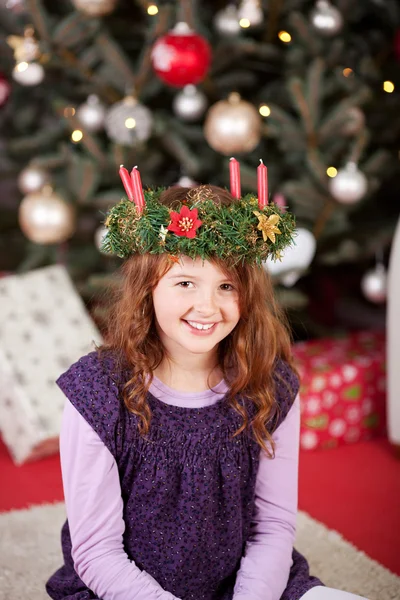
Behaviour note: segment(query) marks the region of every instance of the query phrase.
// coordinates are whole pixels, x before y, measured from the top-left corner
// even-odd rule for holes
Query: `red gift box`
[[[338,339],[331,338],[295,343],[293,349],[294,358],[301,377],[300,397],[301,401],[301,423],[300,444],[302,449],[330,448],[371,438],[386,434],[386,391],[385,352],[386,342],[384,332],[357,332]]]

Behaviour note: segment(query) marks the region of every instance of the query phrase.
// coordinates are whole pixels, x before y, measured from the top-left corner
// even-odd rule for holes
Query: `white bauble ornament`
[[[371,302],[378,304],[385,302],[387,295],[387,273],[383,264],[377,264],[375,268],[367,272],[363,277],[361,283],[361,288],[364,295]]]
[[[181,176],[179,180],[173,185],[180,187],[194,187],[199,184],[188,176]]]
[[[34,62],[29,63],[25,62],[17,63],[12,72],[12,76],[15,81],[20,84],[26,86],[32,86],[40,84],[44,78],[44,70],[41,64]]]
[[[194,121],[198,119],[203,115],[207,105],[207,98],[196,86],[189,84],[184,87],[183,90],[176,94],[173,101],[173,109],[175,114],[182,119],[186,121]]]
[[[114,10],[118,0],[72,0],[73,3],[76,9],[84,13],[89,16],[94,17],[100,17],[109,14]]]
[[[103,250],[102,249],[102,244],[104,239],[108,232],[108,228],[103,225],[102,225],[97,228],[95,232],[94,239],[96,247],[101,254],[109,254]]]
[[[97,95],[92,94],[87,97],[86,102],[79,106],[76,111],[76,116],[85,129],[91,133],[95,133],[103,129],[106,113],[106,109],[99,99]]]
[[[26,237],[33,242],[39,244],[53,244],[62,243],[72,236],[75,230],[75,212],[72,206],[64,201],[58,194],[54,193],[50,186],[45,186],[40,192],[36,192],[29,194],[22,199],[19,209],[19,222],[21,229]]]
[[[204,126],[204,134],[209,145],[215,150],[225,155],[231,156],[237,153],[251,152],[258,144],[261,137],[261,118],[257,109],[249,102],[242,100],[238,93],[231,93],[228,99],[219,101],[212,106],[208,111]]]
[[[226,8],[216,13],[214,20],[214,27],[220,34],[228,36],[234,36],[238,34],[241,30],[238,14],[237,7],[233,4],[229,4]]]
[[[23,169],[18,177],[17,181],[19,190],[24,194],[27,194],[41,190],[48,181],[49,179],[49,174],[43,169],[32,164],[33,165],[29,165]]]
[[[332,196],[339,202],[343,204],[351,204],[356,203],[367,193],[368,184],[366,176],[360,171],[355,163],[349,162],[344,168],[339,170],[336,176],[329,181],[329,189]]]
[[[242,19],[247,19],[249,22],[251,27],[255,27],[262,24],[264,20],[263,12],[259,0],[242,0],[242,1],[238,9],[238,15],[239,21]]]
[[[311,23],[316,31],[322,35],[328,37],[333,36],[339,33],[343,26],[343,17],[339,10],[327,0],[317,0],[316,5],[310,16]]]
[[[136,142],[146,141],[150,137],[153,124],[153,119],[151,111],[147,108],[139,103],[133,96],[126,96],[123,100],[116,103],[108,110],[105,122],[105,127],[108,137],[115,142],[122,145],[130,146],[134,146]]]
[[[263,263],[264,268],[270,273],[272,277],[277,278],[287,287],[293,286],[311,264],[316,250],[316,241],[314,236],[309,230],[302,228],[297,228],[294,240],[294,245],[285,248],[282,254],[282,259],[274,262],[271,258],[267,258]]]

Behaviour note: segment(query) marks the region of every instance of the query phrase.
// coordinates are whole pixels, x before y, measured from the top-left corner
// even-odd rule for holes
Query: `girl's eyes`
[[[189,286],[194,284],[191,283],[193,282],[187,281],[183,281],[178,283],[178,286],[183,288],[186,289],[190,289]],[[221,286],[220,286],[223,290],[224,291],[233,291],[234,289],[232,285],[230,284],[221,284]]]

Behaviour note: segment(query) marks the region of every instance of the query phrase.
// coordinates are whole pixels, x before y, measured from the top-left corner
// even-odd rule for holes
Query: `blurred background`
[[[125,194],[118,173],[119,165],[139,166],[144,186],[194,185],[197,181],[229,187],[229,159],[233,154],[241,163],[242,193],[257,192],[256,169],[261,157],[267,166],[270,200],[293,211],[298,225],[297,246],[278,263],[270,265],[279,298],[287,309],[296,339],[301,340],[351,330],[385,328],[386,268],[399,210],[400,113],[399,109],[400,9],[397,0],[267,0],[213,1],[83,0],[0,0],[0,229],[0,268],[2,275],[18,274],[49,265],[64,265],[98,326],[103,328],[107,311],[102,299],[105,286],[114,284],[120,260],[99,252],[106,210]]]

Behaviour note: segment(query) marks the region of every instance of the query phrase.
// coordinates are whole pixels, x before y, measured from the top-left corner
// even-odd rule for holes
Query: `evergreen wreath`
[[[182,202],[176,211],[169,207],[160,203],[159,198],[165,187],[154,190],[144,190],[145,206],[142,212],[138,212],[135,203],[127,199],[123,199],[109,210],[105,223],[108,231],[102,242],[102,251],[125,259],[135,253],[168,254],[172,259],[184,254],[194,259],[198,256],[204,260],[214,257],[220,258],[232,265],[242,262],[261,264],[268,256],[274,260],[279,259],[282,250],[293,242],[295,220],[291,213],[281,211],[279,207],[272,203],[260,209],[256,197],[250,193],[228,206],[217,204],[210,197],[211,190],[206,186],[200,186]]]

